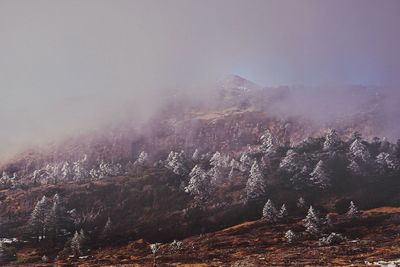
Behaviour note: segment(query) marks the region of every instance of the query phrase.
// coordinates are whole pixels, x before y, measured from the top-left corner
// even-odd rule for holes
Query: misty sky
[[[238,74],[264,85],[297,84],[368,84],[398,86],[400,81],[400,0],[337,0],[333,1],[307,0],[282,1],[254,0],[180,0],[138,1],[66,0],[62,1],[52,0],[0,0],[0,155],[26,143],[53,137],[61,133],[75,132],[93,127],[99,122],[109,120],[119,116],[129,108],[131,112],[146,112],[147,108],[157,106],[164,88],[189,86],[209,83],[231,73]]]

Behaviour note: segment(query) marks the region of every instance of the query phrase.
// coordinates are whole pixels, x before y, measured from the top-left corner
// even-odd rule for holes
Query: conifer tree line
[[[345,180],[357,180],[367,182],[382,179],[394,179],[400,172],[400,142],[393,144],[384,139],[375,138],[370,141],[364,140],[359,133],[354,133],[350,138],[342,139],[336,131],[331,129],[324,136],[316,138],[308,138],[296,144],[280,143],[270,130],[266,130],[261,136],[258,143],[240,152],[217,152],[195,150],[188,157],[185,151],[170,151],[165,159],[157,159],[145,151],[141,151],[135,159],[126,163],[106,162],[101,160],[94,164],[85,155],[77,161],[69,162],[48,163],[42,168],[34,170],[29,176],[28,181],[33,185],[38,184],[87,181],[101,179],[114,176],[139,175],[148,169],[164,169],[181,178],[181,188],[192,196],[197,201],[207,200],[220,186],[226,184],[239,177],[244,186],[243,195],[243,201],[249,201],[265,196],[268,189],[268,180],[272,177],[277,177],[291,186],[295,190],[310,188],[321,191],[329,190]],[[28,180],[20,177],[18,172],[10,173],[4,171],[0,181],[0,186],[8,188],[16,188]]]

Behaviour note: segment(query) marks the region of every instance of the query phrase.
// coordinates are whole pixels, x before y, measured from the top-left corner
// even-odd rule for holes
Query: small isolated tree
[[[277,221],[278,217],[278,212],[275,206],[271,200],[269,198],[268,200],[264,206],[262,213],[263,213],[262,219],[268,222],[272,223]]]
[[[314,169],[310,174],[311,177],[310,178],[311,182],[316,186],[322,189],[325,189],[329,187],[330,185],[330,175],[325,164],[321,159],[317,164]]]
[[[157,254],[159,251],[161,247],[161,243],[153,243],[155,244],[150,244],[150,248],[152,252],[153,256],[153,266],[156,266],[156,260]]]
[[[280,209],[278,216],[280,219],[285,220],[287,218],[288,214],[288,212],[285,204],[283,204]]]
[[[288,243],[293,243],[295,241],[296,237],[295,233],[291,230],[288,230],[285,234],[285,238]]]
[[[212,190],[212,187],[209,178],[206,173],[200,166],[196,165],[192,170],[189,175],[190,178],[188,186],[185,187],[185,192],[186,192],[192,195],[196,200],[201,201],[205,200],[209,195]]]
[[[351,218],[353,218],[359,216],[360,212],[357,206],[355,205],[353,201],[351,201],[350,204],[349,208],[347,212],[347,216]]]
[[[339,146],[341,141],[338,135],[334,129],[330,129],[327,134],[326,134],[324,143],[323,144],[323,149],[327,151],[331,151],[337,149]]]
[[[246,196],[247,200],[256,198],[265,194],[266,186],[264,181],[263,176],[256,161],[254,161],[250,171],[250,176],[248,180],[247,181],[245,190],[246,192]]]
[[[319,233],[320,231],[319,227],[320,223],[320,221],[317,215],[312,206],[310,206],[306,217],[303,221],[306,228],[306,232],[312,235],[315,235]]]
[[[71,240],[71,250],[74,256],[77,257],[80,255],[81,255],[81,244],[82,240],[78,231],[75,231],[75,233]]]

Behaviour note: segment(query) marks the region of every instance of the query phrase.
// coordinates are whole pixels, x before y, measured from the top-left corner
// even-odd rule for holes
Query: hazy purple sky
[[[28,141],[35,141],[31,136],[52,137],[61,132],[75,132],[83,126],[88,128],[105,119],[111,119],[124,111],[126,106],[132,106],[132,112],[144,111],[150,98],[154,107],[164,87],[183,86],[214,81],[227,74],[233,73],[241,75],[264,85],[295,84],[355,83],[360,84],[400,85],[400,0],[295,0],[291,1],[225,0],[160,0],[156,1],[48,0],[0,0],[0,146],[5,152]]]

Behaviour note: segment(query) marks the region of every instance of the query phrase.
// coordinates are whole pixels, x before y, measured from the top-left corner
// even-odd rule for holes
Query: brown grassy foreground
[[[182,248],[175,250],[168,244],[162,244],[156,259],[157,266],[236,266],[352,266],[365,266],[367,262],[375,262],[381,260],[394,260],[400,258],[400,208],[383,207],[376,209],[364,211],[360,218],[349,219],[342,215],[337,215],[337,219],[332,228],[326,231],[326,233],[333,231],[344,235],[346,240],[337,245],[319,246],[317,237],[302,236],[303,228],[300,217],[286,224],[269,225],[261,221],[250,221],[219,231],[189,238],[182,240]],[[87,255],[79,259],[72,258],[56,261],[56,266],[153,266],[153,256],[147,242],[141,239],[122,245],[105,247],[92,251]],[[298,236],[298,240],[291,244],[285,243],[284,232],[291,228]],[[30,254],[34,256],[34,252],[23,251],[19,253]],[[42,264],[32,264],[31,266],[55,266]]]

